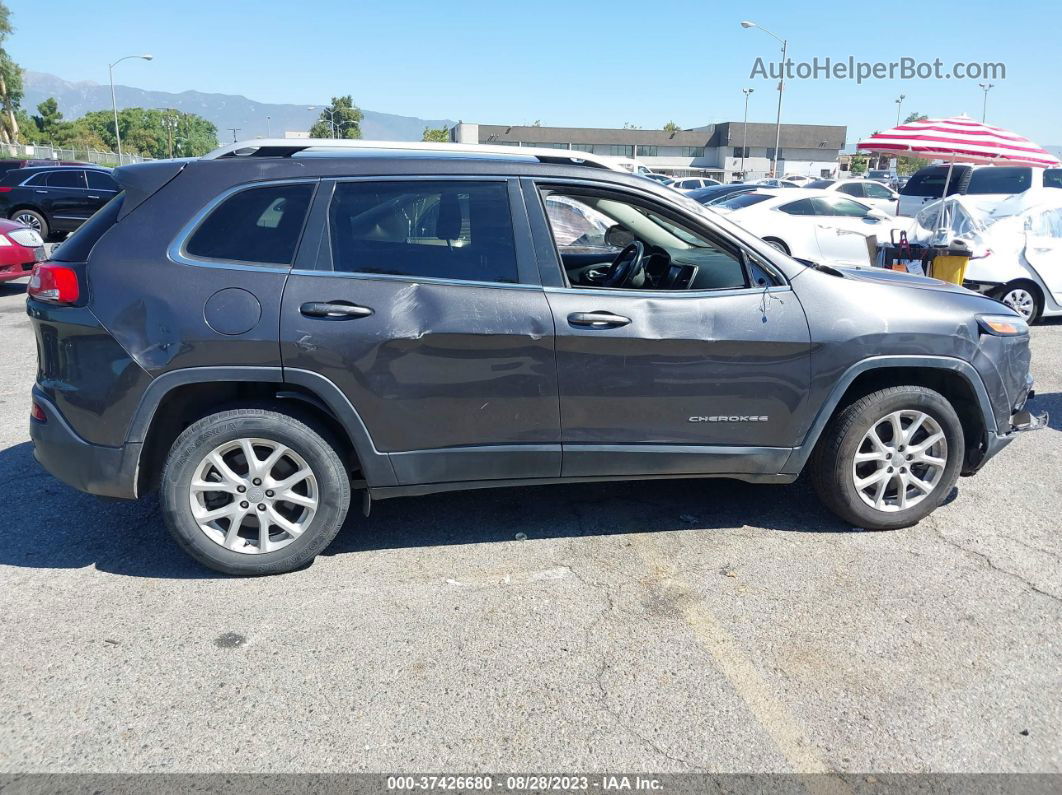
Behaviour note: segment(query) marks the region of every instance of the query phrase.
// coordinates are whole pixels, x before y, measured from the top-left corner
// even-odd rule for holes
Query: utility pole
[[[747,129],[748,109],[749,97],[754,90],[753,88],[741,89],[745,97],[744,108],[743,135],[741,157],[741,167],[742,181],[747,180],[745,169],[745,158],[747,150]]]
[[[778,41],[782,44],[778,91],[778,99],[776,121],[776,144],[772,161],[772,177],[780,178],[777,167],[780,154],[780,133],[785,71],[787,56],[787,39],[782,38],[754,22],[742,20],[741,25],[744,29],[758,28]]]
[[[173,149],[174,137],[178,122],[177,116],[167,116],[163,118],[163,124],[167,132],[168,146],[168,156],[171,160],[174,154]]]
[[[243,129],[241,128],[225,128],[229,130],[233,133],[233,143],[238,142],[237,133]]]
[[[988,93],[994,86],[994,84],[979,83],[979,85],[983,92],[983,100],[982,123],[985,123],[986,117],[987,99]]]

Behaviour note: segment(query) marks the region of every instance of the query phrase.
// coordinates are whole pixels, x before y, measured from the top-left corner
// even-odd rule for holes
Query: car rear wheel
[[[857,526],[875,530],[899,529],[915,524],[934,510],[948,497],[959,475],[965,449],[963,430],[956,412],[944,396],[932,390],[917,386],[899,386],[877,391],[853,403],[831,420],[817,446],[812,462],[812,481],[822,502],[841,518]]]
[[[42,239],[47,240],[50,231],[47,221],[44,216],[36,211],[28,209],[21,209],[14,212],[11,216],[11,220],[29,227],[39,233]]]
[[[1043,296],[1039,288],[1035,283],[1025,280],[1019,280],[1007,284],[995,291],[992,296],[997,300],[1013,309],[1023,316],[1028,323],[1035,323],[1039,318],[1043,309]]]
[[[345,519],[350,497],[350,480],[328,432],[285,414],[262,409],[240,409],[213,414],[188,427],[174,442],[161,477],[161,500],[166,524],[181,547],[204,565],[226,574],[259,575],[292,571],[312,561],[334,538]]]

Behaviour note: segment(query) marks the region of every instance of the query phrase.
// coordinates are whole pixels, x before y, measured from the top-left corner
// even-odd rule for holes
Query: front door
[[[596,265],[588,265],[584,247],[570,251],[566,245],[541,248],[544,283],[555,325],[565,476],[779,472],[791,448],[799,444],[793,419],[806,397],[809,384],[809,331],[801,305],[782,277],[751,251],[640,193],[571,184],[541,184],[527,193],[530,207],[552,221],[553,207],[578,201],[612,224],[607,234],[610,243],[626,245],[622,252],[603,250]]]
[[[75,229],[95,211],[94,203],[89,198],[84,170],[69,168],[48,173],[46,181],[47,214],[54,228],[64,230]]]
[[[284,290],[281,327],[282,353],[286,378],[297,381],[300,370],[329,378],[344,394],[361,418],[376,451],[389,459],[398,484],[558,476],[560,471],[560,434],[552,316],[537,275],[525,222],[514,228],[510,195],[518,189],[506,179],[358,179],[324,183],[319,189],[300,256]]]
[[[871,259],[868,238],[873,235],[888,235],[888,227],[868,214],[866,206],[840,195],[811,198],[814,210],[815,232],[823,263],[838,265],[870,265]]]

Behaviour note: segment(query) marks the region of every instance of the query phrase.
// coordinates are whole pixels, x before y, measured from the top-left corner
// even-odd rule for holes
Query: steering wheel
[[[644,270],[643,262],[645,251],[645,247],[641,242],[636,240],[627,245],[616,257],[609,266],[601,283],[604,287],[623,287],[628,285],[636,279]]]

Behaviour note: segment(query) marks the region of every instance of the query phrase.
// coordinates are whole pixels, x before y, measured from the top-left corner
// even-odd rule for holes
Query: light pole
[[[236,143],[238,139],[236,134],[243,129],[241,128],[225,128],[229,130],[233,133],[233,143]]]
[[[118,159],[121,166],[121,160],[122,152],[115,93],[115,88],[113,76],[113,68],[120,62],[128,59],[137,58],[149,61],[153,60],[153,55],[147,54],[125,56],[108,65],[110,88],[112,99],[112,106],[114,117]]]
[[[771,36],[782,44],[778,92],[778,99],[776,121],[776,144],[772,161],[772,176],[778,178],[777,165],[780,153],[780,133],[782,106],[784,86],[784,72],[787,55],[787,40],[780,37],[754,22],[745,20],[740,23],[744,29],[757,28]]]
[[[899,126],[900,122],[901,107],[905,97],[902,93],[895,101],[897,108],[896,122],[896,126]]]
[[[163,125],[167,131],[168,149],[168,155],[172,160],[173,156],[174,139],[178,124],[178,118],[175,116],[167,116],[163,118]]]
[[[746,181],[745,163],[745,159],[747,148],[747,125],[749,97],[754,90],[753,88],[741,89],[745,97],[744,108],[743,135],[742,143],[741,166],[742,181]]]
[[[266,118],[266,138],[271,138],[270,131],[270,126],[271,116],[267,115]]]
[[[994,86],[994,84],[978,83],[983,92],[983,100],[982,123],[985,123],[986,119],[987,97],[989,92]]]

